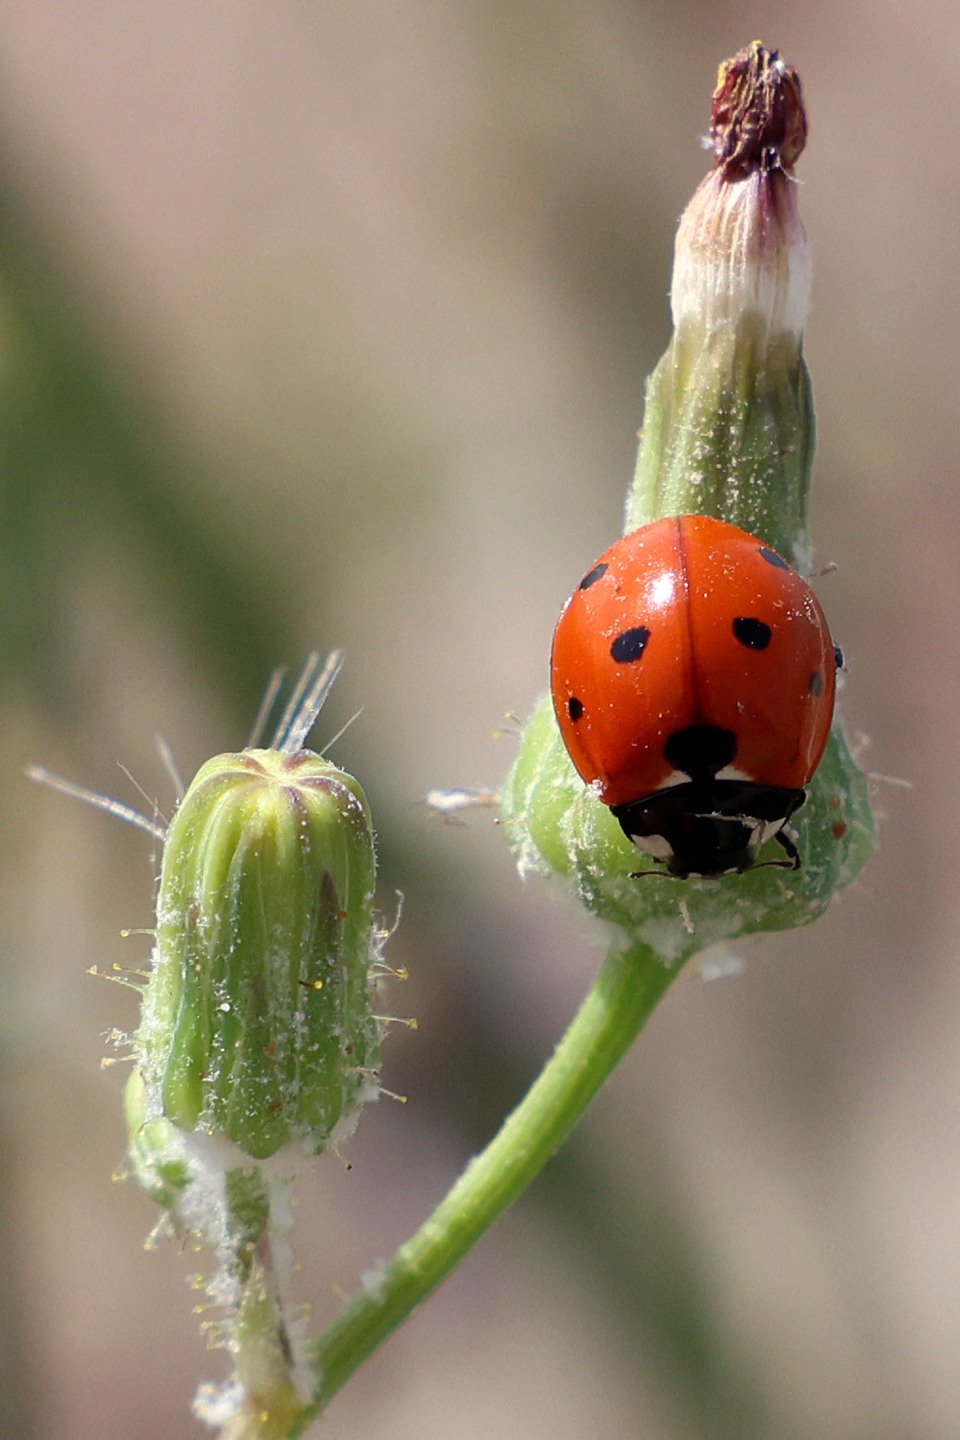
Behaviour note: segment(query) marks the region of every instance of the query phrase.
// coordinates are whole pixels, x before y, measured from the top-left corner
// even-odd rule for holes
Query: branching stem
[[[611,953],[554,1054],[520,1104],[423,1225],[399,1250],[383,1271],[380,1283],[359,1293],[314,1345],[312,1355],[321,1379],[314,1400],[298,1414],[290,1437],[300,1436],[354,1372],[418,1304],[434,1290],[494,1222],[526,1188],[566,1138],[590,1100],[625,1053],[687,956],[668,966],[650,950],[640,945]]]

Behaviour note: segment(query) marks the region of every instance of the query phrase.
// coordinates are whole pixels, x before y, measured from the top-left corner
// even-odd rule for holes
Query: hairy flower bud
[[[156,942],[136,1043],[149,1120],[163,1119],[184,1131],[223,1136],[251,1157],[261,1161],[292,1142],[316,1154],[351,1128],[378,1059],[378,1027],[371,1010],[369,973],[376,937],[373,920],[374,848],[367,804],[358,782],[308,750],[269,749],[217,756],[201,768],[180,805],[165,840],[159,891]]]
[[[647,385],[643,431],[634,482],[627,500],[625,532],[667,514],[707,513],[758,535],[802,569],[807,561],[806,513],[814,439],[814,420],[809,379],[800,348],[810,300],[810,249],[799,213],[793,167],[804,146],[807,126],[798,75],[776,55],[756,42],[720,67],[712,108],[714,167],[701,183],[684,212],[676,235],[671,300],[675,334]]]
[[[809,307],[811,281],[809,248],[798,205],[793,169],[806,141],[806,120],[797,71],[757,43],[721,66],[713,99],[711,135],[716,165],[701,183],[682,216],[676,239],[670,304],[675,329],[691,318],[707,333],[752,313],[771,335],[802,335]]]
[[[669,346],[647,384],[643,429],[634,482],[627,496],[625,534],[666,516],[709,515],[758,537],[803,573],[810,567],[806,520],[814,440],[814,421],[809,381],[800,346],[809,300],[810,266],[792,169],[805,144],[806,122],[798,76],[778,55],[755,43],[721,66],[712,104],[714,167],[691,199],[677,232],[671,295],[674,329]],[[561,738],[549,698],[543,699],[524,728],[518,756],[504,787],[500,815],[523,872],[558,873],[572,881],[583,904],[673,964],[717,941],[753,932],[789,928],[812,921],[857,874],[873,850],[875,832],[866,785],[837,722],[796,817],[798,869],[790,872],[761,862],[736,875],[677,878],[641,862],[610,809],[578,775]]]
[[[578,777],[558,731],[550,698],[543,697],[524,728],[519,753],[503,789],[501,817],[508,838],[516,853],[521,873],[557,874],[572,880],[579,900],[597,915],[621,928],[630,939],[642,941],[669,963],[676,963],[716,942],[758,932],[796,928],[814,921],[829,905],[835,894],[853,880],[874,850],[874,826],[865,781],[852,760],[841,730],[835,728],[805,804],[795,820],[803,867],[792,873],[761,865],[735,876],[682,882],[665,873],[653,874],[648,863],[640,877],[641,859],[611,812]]]
[[[152,966],[143,985],[131,976],[124,981],[142,991],[141,1023],[133,1041],[135,1066],[124,1093],[130,1172],[164,1211],[153,1233],[188,1234],[213,1252],[217,1263],[204,1288],[221,1318],[205,1322],[213,1344],[230,1352],[234,1371],[224,1384],[200,1386],[194,1412],[229,1440],[284,1440],[318,1380],[305,1349],[304,1316],[289,1310],[285,1299],[291,1271],[289,1187],[303,1159],[339,1142],[353,1130],[362,1100],[376,1096],[381,1021],[372,1012],[371,989],[385,935],[374,922],[375,853],[370,817],[363,791],[353,778],[304,747],[341,665],[341,652],[311,653],[290,694],[268,749],[255,748],[283,685],[282,669],[269,682],[247,750],[218,756],[199,769],[168,827],[120,803],[30,766],[31,776],[135,824],[163,843]]]

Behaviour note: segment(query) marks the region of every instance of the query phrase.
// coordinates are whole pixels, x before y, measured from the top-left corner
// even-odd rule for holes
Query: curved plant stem
[[[357,1295],[311,1349],[320,1379],[314,1400],[297,1415],[290,1437],[298,1437],[362,1363],[427,1295],[444,1279],[482,1235],[530,1183],[568,1135],[588,1103],[631,1044],[654,1007],[682,965],[679,959],[670,967],[646,947],[634,946],[610,955],[555,1052],[527,1094],[483,1152],[471,1162],[457,1183],[419,1230],[400,1247],[376,1284]]]

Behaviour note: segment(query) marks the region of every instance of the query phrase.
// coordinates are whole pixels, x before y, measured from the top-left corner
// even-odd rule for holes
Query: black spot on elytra
[[[823,677],[820,671],[816,670],[810,676],[808,689],[811,695],[816,697],[822,694],[823,690]]]
[[[766,546],[762,545],[759,548],[759,553],[765,561],[776,568],[787,570],[792,568],[778,553]]]
[[[578,587],[581,591],[589,588],[600,579],[606,572],[609,565],[605,562],[600,562],[591,569],[582,579]]]
[[[772,636],[771,628],[764,622],[752,617],[738,617],[733,620],[733,631],[737,640],[747,648],[762,650],[767,648],[770,643]]]
[[[582,703],[579,698],[574,696],[569,699],[567,705],[568,713],[571,721],[575,723],[581,718],[584,708]]]
[[[639,660],[643,654],[650,637],[650,632],[646,627],[640,626],[623,632],[614,639],[610,648],[610,653],[613,660],[618,663],[623,664],[633,663]]]
[[[672,767],[689,775],[693,779],[712,778],[715,774],[733,761],[737,752],[736,736],[733,732],[713,725],[689,726],[672,734],[665,744],[664,755]]]

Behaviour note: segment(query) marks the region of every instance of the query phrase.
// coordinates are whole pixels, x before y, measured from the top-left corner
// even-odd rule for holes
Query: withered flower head
[[[709,328],[736,322],[744,315],[757,314],[768,334],[802,334],[809,306],[810,264],[806,233],[799,215],[793,168],[805,145],[807,128],[799,77],[794,69],[756,41],[721,66],[712,105],[711,136],[716,166],[697,189],[681,220],[676,241],[671,303],[675,327],[695,315]]]
[[[721,63],[712,102],[711,136],[716,161],[726,180],[742,179],[755,170],[784,170],[790,174],[806,143],[807,125],[798,72],[782,60],[778,52],[768,50],[757,40],[729,60]]]

